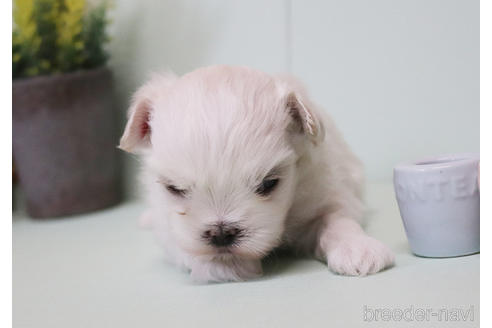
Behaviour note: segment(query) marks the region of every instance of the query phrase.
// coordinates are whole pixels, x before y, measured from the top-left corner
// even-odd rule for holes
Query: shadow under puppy
[[[312,103],[299,83],[290,78],[273,76],[245,67],[214,66],[199,69],[181,77],[170,74],[156,75],[136,92],[129,113],[129,119],[120,143],[122,150],[138,153],[143,160],[142,179],[148,207],[141,220],[154,229],[170,260],[189,270],[195,280],[203,282],[240,281],[262,275],[261,260],[275,247],[287,247],[325,262],[333,272],[349,275],[364,275],[377,272],[393,264],[394,258],[390,250],[380,242],[365,234],[359,223],[364,211],[362,199],[363,169],[327,115]]]

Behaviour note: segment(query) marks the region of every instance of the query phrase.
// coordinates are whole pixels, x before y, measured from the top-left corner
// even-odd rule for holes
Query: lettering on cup
[[[457,200],[472,197],[478,190],[477,180],[475,176],[455,175],[447,178],[441,177],[432,177],[416,179],[407,179],[397,182],[396,187],[396,193],[399,200],[416,201],[422,202],[433,201],[437,201],[437,202],[449,199]]]

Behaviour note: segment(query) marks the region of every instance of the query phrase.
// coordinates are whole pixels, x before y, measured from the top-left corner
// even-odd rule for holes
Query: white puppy
[[[156,76],[136,92],[120,147],[126,151],[139,153],[143,159],[143,179],[149,208],[142,218],[152,225],[172,261],[189,270],[196,281],[237,281],[256,277],[262,274],[261,261],[274,247],[287,247],[325,262],[333,272],[348,275],[364,275],[377,272],[393,264],[393,256],[390,250],[380,242],[365,234],[359,224],[364,211],[362,199],[363,175],[361,164],[352,153],[329,118],[310,101],[301,86],[292,79],[276,77],[245,67],[214,66],[196,70],[179,78],[171,74]]]

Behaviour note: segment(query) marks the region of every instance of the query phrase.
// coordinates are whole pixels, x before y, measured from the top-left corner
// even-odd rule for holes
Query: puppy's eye
[[[186,196],[187,190],[177,188],[176,186],[172,185],[165,185],[166,189],[172,194],[176,196],[182,197]]]
[[[273,191],[277,186],[279,182],[279,178],[265,178],[262,182],[258,187],[255,192],[259,195],[263,196],[267,196],[273,192]]]

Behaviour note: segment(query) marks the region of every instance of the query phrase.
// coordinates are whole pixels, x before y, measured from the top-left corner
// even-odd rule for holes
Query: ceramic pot
[[[92,70],[15,80],[13,84],[13,154],[20,184],[26,199],[27,211],[32,217],[52,217],[76,214],[103,208],[117,203],[121,199],[120,162],[116,147],[117,143],[117,114],[113,101],[112,78],[111,72],[105,68]]]
[[[460,256],[480,252],[480,199],[478,179],[479,154],[457,154],[443,156],[397,165],[394,170],[394,186],[397,200],[407,236],[412,252],[419,256],[432,257],[447,257]]]

